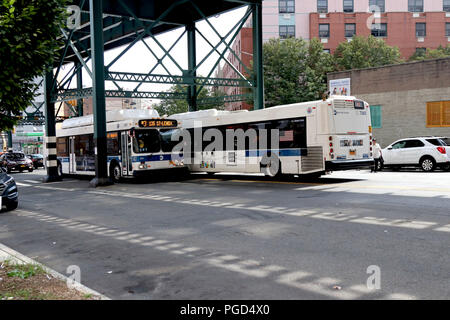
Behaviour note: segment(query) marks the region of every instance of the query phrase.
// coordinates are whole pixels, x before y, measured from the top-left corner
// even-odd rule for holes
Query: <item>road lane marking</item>
[[[426,230],[425,229],[441,232],[449,232],[446,228],[440,227],[438,222],[417,220],[384,218],[368,216],[362,216],[355,214],[346,214],[326,212],[320,212],[312,210],[299,210],[294,208],[290,208],[285,210],[280,210],[279,207],[271,207],[266,205],[254,206],[250,206],[246,204],[236,204],[225,202],[219,206],[228,209],[242,209],[252,211],[265,212],[298,217],[307,217],[315,219],[330,220],[338,222],[348,222],[362,224],[401,228]],[[145,200],[153,200],[173,203],[177,203],[211,207],[216,207],[217,204],[211,205],[199,199],[184,199],[176,200],[169,196],[133,194],[123,194],[119,192],[102,190],[101,192],[96,190],[87,192],[89,193],[105,195],[116,197],[122,197]]]
[[[203,262],[215,267],[250,277],[262,279],[266,278],[275,282],[275,283],[298,289],[312,293],[337,299],[357,299],[363,296],[366,300],[368,294],[381,295],[379,290],[372,291],[368,289],[364,290],[364,286],[360,284],[350,285],[339,292],[332,289],[333,285],[341,285],[341,280],[336,278],[326,277],[320,277],[312,273],[301,270],[290,270],[282,266],[273,264],[265,264],[259,261],[251,259],[244,259],[236,255],[224,254],[217,252],[208,252],[203,249],[152,237],[139,234],[135,234],[125,231],[95,225],[71,219],[60,218],[50,215],[37,213],[29,210],[17,209],[18,215],[48,223],[52,223],[65,228],[74,229],[93,234],[108,237],[113,237],[117,240],[132,243],[137,240],[141,240],[141,242],[135,245],[146,246],[155,246],[154,249],[161,250],[171,254],[182,255],[187,258],[192,258]],[[402,293],[391,293],[387,297],[393,299],[418,299],[414,296]],[[192,255],[198,251],[207,253],[206,257]],[[108,235],[99,229],[112,231]],[[126,234],[130,236],[117,237],[118,234]]]

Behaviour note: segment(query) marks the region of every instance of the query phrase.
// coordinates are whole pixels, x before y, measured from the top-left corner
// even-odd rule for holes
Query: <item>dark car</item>
[[[14,180],[11,176],[7,174],[4,168],[0,168],[0,210],[1,212],[2,206],[6,206],[6,210],[13,210],[17,208],[18,204],[18,191],[17,186]]]
[[[39,154],[31,154],[26,156],[32,161],[34,169],[36,169],[40,167],[44,167],[44,164],[43,159],[44,159],[43,155]]]
[[[0,166],[6,169],[7,173],[9,173],[12,171],[18,171],[23,172],[21,171],[27,170],[30,172],[34,171],[33,170],[33,162],[25,156],[25,154],[21,152],[7,152],[9,153],[5,153],[0,156]]]

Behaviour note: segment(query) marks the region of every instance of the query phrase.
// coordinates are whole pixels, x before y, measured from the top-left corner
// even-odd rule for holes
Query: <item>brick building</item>
[[[367,36],[372,35],[384,39],[388,45],[399,47],[401,53],[404,58],[408,58],[417,51],[422,51],[427,48],[434,49],[441,45],[445,46],[450,43],[450,0],[264,0],[263,5],[263,36],[266,41],[270,38],[300,37],[305,39],[320,38],[326,50],[333,53],[339,43],[350,40],[355,35]]]
[[[245,66],[250,70],[253,57],[253,40],[252,29],[247,23],[247,26],[242,28],[235,40],[232,47],[233,50]],[[234,55],[230,52],[227,58],[230,63],[242,74],[247,77],[249,76],[244,67]],[[220,71],[221,76],[224,78],[239,78],[238,74],[230,65],[225,63],[223,67]],[[226,104],[226,109],[229,110],[251,109],[253,106],[245,102],[234,102]],[[238,87],[224,87],[222,89],[226,95],[240,94],[244,94],[243,89]]]
[[[374,136],[378,138],[380,144],[384,147],[396,140],[401,138],[417,136],[450,136],[450,58],[446,58],[388,66],[332,73],[328,74],[328,80],[351,78],[351,94],[368,102],[371,106],[372,121]]]

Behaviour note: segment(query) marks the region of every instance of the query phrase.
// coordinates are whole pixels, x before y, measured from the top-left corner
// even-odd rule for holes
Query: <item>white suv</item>
[[[424,171],[429,172],[434,170],[438,167],[444,170],[450,170],[450,148],[442,139],[435,137],[418,137],[398,140],[382,150],[383,164],[384,167],[390,167],[397,170],[402,167],[419,166]]]

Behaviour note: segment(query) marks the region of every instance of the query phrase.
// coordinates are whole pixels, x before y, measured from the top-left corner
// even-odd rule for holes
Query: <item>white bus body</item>
[[[183,165],[177,161],[172,161],[172,151],[174,142],[171,142],[171,134],[177,128],[171,125],[171,119],[160,119],[156,110],[120,110],[106,112],[108,174],[116,181],[121,177],[138,176],[156,170],[177,168]],[[61,128],[57,130],[57,157],[59,174],[95,175],[95,149],[93,135],[94,131],[93,124],[93,115],[68,119],[63,122]],[[140,121],[152,121],[152,125],[157,123],[170,124],[166,127],[142,127]]]
[[[307,174],[322,174],[326,171],[365,168],[373,166],[370,109],[368,104],[353,97],[334,96],[324,100],[286,105],[252,111],[218,111],[214,109],[173,115],[170,117],[177,120],[180,127],[193,133],[200,123],[204,132],[211,128],[219,129],[223,134],[225,129],[246,129],[251,128],[258,129],[279,129],[279,149],[270,149],[270,137],[266,149],[248,149],[246,144],[245,150],[227,150],[225,141],[223,150],[204,151],[204,146],[210,142],[203,142],[203,150],[194,152],[192,164],[188,164],[189,171],[216,172],[268,173],[266,169],[261,164],[262,157],[269,152],[278,156],[281,167],[279,173],[300,175]]]

